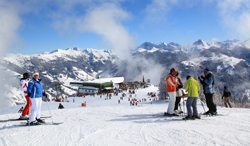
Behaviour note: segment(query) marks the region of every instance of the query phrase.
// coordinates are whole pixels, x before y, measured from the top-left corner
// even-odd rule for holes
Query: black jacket
[[[227,89],[226,88],[223,92],[222,98],[223,100],[223,97],[230,97],[231,95],[230,91]]]

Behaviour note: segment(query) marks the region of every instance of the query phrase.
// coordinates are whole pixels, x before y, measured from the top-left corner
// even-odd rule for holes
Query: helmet
[[[170,71],[171,76],[172,75],[176,75],[178,72],[178,70],[174,68],[173,67]]]
[[[24,79],[26,79],[30,76],[29,73],[24,73],[23,76]]]

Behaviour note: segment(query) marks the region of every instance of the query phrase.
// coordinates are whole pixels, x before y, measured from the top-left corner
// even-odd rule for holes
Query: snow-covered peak
[[[205,43],[206,45],[206,42],[200,39],[199,40],[193,43],[193,45],[203,45],[203,47]]]
[[[73,47],[75,48],[68,48],[65,50],[73,51],[77,51],[82,52],[84,50],[77,47]]]
[[[243,42],[242,41],[242,45],[250,49],[250,39],[247,40]]]
[[[235,39],[229,39],[225,41],[222,42],[229,43],[238,43],[242,41]]]
[[[151,50],[152,48],[158,46],[150,42],[145,42],[138,47],[136,48],[138,49],[142,49]]]

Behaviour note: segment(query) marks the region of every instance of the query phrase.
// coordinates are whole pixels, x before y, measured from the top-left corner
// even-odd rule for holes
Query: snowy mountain
[[[25,72],[31,73],[35,71],[39,72],[40,76],[43,80],[45,89],[50,93],[51,90],[55,90],[52,85],[58,82],[63,82],[62,93],[70,96],[76,92],[76,88],[69,85],[69,81],[82,81],[96,78],[98,76],[104,77],[113,76],[123,76],[129,80],[137,80],[142,78],[142,75],[146,75],[146,78],[150,78],[154,84],[158,84],[160,79],[161,69],[169,70],[173,67],[178,68],[184,80],[186,75],[196,75],[200,76],[203,70],[207,67],[214,73],[216,80],[216,87],[222,90],[224,85],[227,85],[232,92],[238,96],[247,89],[249,88],[250,76],[249,72],[250,70],[250,40],[242,41],[233,39],[221,42],[207,42],[202,40],[198,40],[190,45],[182,45],[172,42],[168,44],[164,43],[154,44],[147,41],[131,51],[131,56],[126,60],[120,60],[113,50],[99,50],[91,49],[69,48],[65,50],[58,49],[51,52],[46,52],[39,54],[28,55],[16,54],[6,54],[3,59],[2,66],[5,70],[11,71],[20,77]],[[55,92],[50,94],[54,96]]]

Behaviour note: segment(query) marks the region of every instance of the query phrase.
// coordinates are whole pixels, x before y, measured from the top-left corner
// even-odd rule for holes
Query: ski
[[[16,119],[10,119],[4,120],[0,120],[0,122],[4,122],[15,121],[20,121],[29,120],[29,118],[25,119],[21,119],[20,118]],[[42,118],[51,118],[51,116],[41,116],[43,117],[39,117]]]
[[[20,122],[20,124],[16,125],[13,126],[36,126],[49,125],[59,125],[65,123],[63,122],[51,122],[45,123],[41,123],[38,125],[30,125],[26,122]]]
[[[230,116],[227,114],[215,114],[217,115],[208,114],[206,115],[202,114],[202,117],[210,117],[223,116]]]

